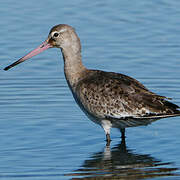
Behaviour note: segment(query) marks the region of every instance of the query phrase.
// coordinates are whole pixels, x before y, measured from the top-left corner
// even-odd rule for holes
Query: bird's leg
[[[125,137],[125,128],[122,128],[120,129],[121,133],[121,139],[125,139],[126,135]]]
[[[106,146],[110,146],[111,138],[110,139],[110,134],[108,133],[106,133],[106,143],[107,141]]]
[[[110,129],[112,125],[110,121],[108,120],[102,120],[101,125],[102,126],[104,130],[106,135],[106,139],[107,143],[106,146],[109,146],[111,141],[110,134]]]

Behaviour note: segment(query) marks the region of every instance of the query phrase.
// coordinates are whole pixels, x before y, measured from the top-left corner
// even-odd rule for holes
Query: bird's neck
[[[87,69],[86,68],[82,63],[81,55],[81,51],[75,52],[70,46],[69,48],[63,49],[62,50],[63,57],[64,61],[64,71],[66,79],[69,85],[72,87],[79,81],[83,78],[83,75]]]

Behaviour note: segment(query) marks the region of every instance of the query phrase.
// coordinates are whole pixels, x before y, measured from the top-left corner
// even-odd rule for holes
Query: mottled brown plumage
[[[112,127],[123,128],[134,126],[142,125],[146,125],[154,120],[159,118],[179,115],[179,110],[177,110],[178,106],[167,101],[166,97],[158,95],[150,91],[144,87],[141,83],[134,79],[128,76],[121,74],[110,72],[99,71],[95,70],[87,71],[88,76],[83,79],[77,83],[75,90],[77,93],[77,98],[80,100],[83,107],[88,113],[89,115],[94,116],[99,119],[109,119],[112,123]],[[101,123],[101,121],[99,122],[96,123]]]
[[[167,117],[178,116],[180,115],[179,107],[176,105],[168,101],[166,97],[158,95],[150,91],[139,82],[131,77],[122,74],[110,72],[106,72],[97,70],[89,70],[82,64],[81,55],[81,47],[80,40],[75,31],[71,26],[63,24],[52,27],[47,40],[37,48],[11,65],[4,69],[7,70],[18,64],[47,49],[52,47],[56,47],[61,49],[64,61],[64,70],[66,79],[76,101],[81,108],[88,116],[92,120],[103,127],[105,131],[108,144],[110,143],[110,128],[115,127],[120,129],[124,138],[125,128],[135,126],[146,125],[158,119]]]

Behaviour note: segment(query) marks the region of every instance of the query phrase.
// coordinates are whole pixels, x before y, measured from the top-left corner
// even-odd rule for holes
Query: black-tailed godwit
[[[108,144],[110,144],[110,131],[111,127],[120,129],[123,139],[125,136],[125,128],[135,126],[146,125],[158,119],[163,118],[176,116],[180,116],[179,106],[168,101],[166,97],[158,95],[150,91],[138,81],[128,76],[122,74],[111,72],[106,72],[99,70],[94,70],[88,69],[82,64],[81,55],[81,45],[80,40],[74,29],[70,25],[61,24],[53,27],[50,32],[46,41],[45,41],[38,47],[17,61],[3,69],[7,70],[20,63],[40,53],[49,48],[54,48],[52,47],[60,48],[64,59],[64,71],[67,82],[78,105],[92,121],[102,126],[105,132]]]

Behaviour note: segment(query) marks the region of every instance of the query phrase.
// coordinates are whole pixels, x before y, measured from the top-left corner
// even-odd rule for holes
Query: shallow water
[[[141,82],[152,91],[174,99],[171,101],[180,105],[180,69],[180,50],[180,30],[179,16],[180,2],[174,0],[152,1],[142,1],[134,0],[129,2],[116,0],[103,2],[65,1],[61,2],[52,0],[36,1],[22,1],[2,0],[0,8],[1,19],[0,28],[1,39],[0,44],[0,152],[0,179],[53,179],[141,179],[180,179],[180,157],[179,153],[180,143],[180,117],[163,119],[145,127],[128,128],[126,142],[120,141],[120,133],[116,129],[112,130],[112,141],[110,149],[105,146],[104,133],[102,129],[87,118],[75,103],[69,90],[64,77],[62,56],[58,49],[51,49],[12,69],[7,72],[3,71],[3,68],[16,60],[40,44],[46,38],[51,27],[57,24],[64,23],[71,25],[75,28],[81,39],[83,61],[86,66],[90,68],[123,73],[132,76]]]

